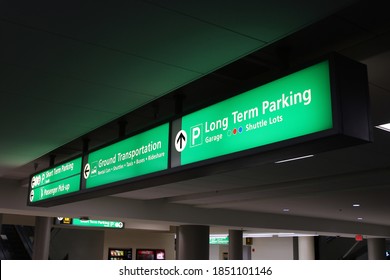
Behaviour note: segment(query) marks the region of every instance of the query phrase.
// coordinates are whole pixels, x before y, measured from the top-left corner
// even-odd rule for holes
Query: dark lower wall
[[[99,260],[103,259],[104,243],[104,231],[96,230],[68,229],[64,228],[54,228],[52,232],[51,238],[50,251],[49,258],[59,260],[63,259],[78,260]]]
[[[368,241],[364,240],[356,244],[356,240],[353,238],[335,237],[331,237],[321,236],[316,238],[316,258],[322,260],[337,260],[345,258],[346,259],[368,259],[367,250],[367,242]],[[350,250],[353,246],[353,248],[350,252]]]

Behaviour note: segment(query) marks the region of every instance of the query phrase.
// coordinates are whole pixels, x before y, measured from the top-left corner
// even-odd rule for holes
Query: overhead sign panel
[[[97,188],[102,189],[103,186],[109,188],[115,185],[126,184],[136,178],[151,174],[168,169],[169,130],[170,124],[166,123],[123,140],[97,150],[83,156],[46,170],[32,176],[31,181],[28,203],[30,205],[52,205],[57,203],[57,201],[70,200],[78,196],[89,196],[93,193],[98,193]],[[74,196],[68,196],[71,192]]]
[[[67,162],[34,175],[31,178],[29,197],[29,202],[32,203],[60,196],[79,191],[80,190],[80,186],[82,159],[79,157],[75,159]]]
[[[225,245],[229,244],[229,237],[227,236],[222,237],[218,237],[210,236],[209,239],[209,244],[214,245]]]
[[[180,166],[270,144],[333,128],[332,111],[332,101],[329,68],[329,61],[320,63],[256,88],[183,117],[173,122],[173,134],[171,138],[174,142],[175,150],[172,157],[172,166]]]
[[[254,88],[210,106],[174,119],[170,122],[155,127],[117,142],[86,153],[81,157],[32,176],[29,197],[29,205],[49,206],[160,185],[225,171],[261,163],[327,151],[371,141],[369,117],[367,69],[365,65],[341,56],[333,55],[326,60],[273,81]]]
[[[169,124],[167,123],[119,142],[98,150],[89,154],[87,162],[84,166],[83,171],[83,175],[86,181],[86,188],[88,189],[148,174],[167,169],[168,167],[168,152],[169,130]]]
[[[123,222],[117,221],[97,220],[84,220],[77,218],[73,218],[72,223],[72,225],[76,226],[87,227],[96,227],[109,228],[120,229],[124,227],[124,226]]]
[[[119,221],[99,220],[84,219],[76,218],[63,217],[59,217],[55,219],[55,224],[66,225],[70,225],[84,227],[94,227],[109,228],[120,229],[124,228],[124,223]]]

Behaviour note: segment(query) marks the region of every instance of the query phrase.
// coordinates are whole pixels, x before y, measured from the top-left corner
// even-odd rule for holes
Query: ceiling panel
[[[130,91],[136,94],[144,94],[150,96],[159,96],[200,76],[198,73],[168,65],[109,49],[96,46],[38,31],[26,29],[10,23],[2,34],[2,39],[8,42],[3,47],[1,61],[6,64],[1,67],[7,67],[7,64],[19,66],[17,68],[26,68],[31,71],[39,71],[58,76],[66,81],[76,79],[105,87],[111,87]],[[43,84],[47,81],[28,76],[20,76],[19,79],[25,84],[30,84],[32,78],[37,83]]]
[[[269,43],[282,37],[334,12],[356,1],[351,0],[335,1],[318,1],[302,0],[298,2],[285,0],[261,1],[244,0],[239,2],[218,0],[210,1],[205,0],[193,1],[170,0],[161,2],[157,0],[149,0],[157,5],[192,17],[217,26]]]
[[[157,199],[166,198],[178,195],[184,195],[196,193],[200,191],[192,185],[189,185],[185,182],[180,182],[175,184],[165,185],[144,189],[132,191],[115,195],[113,196],[135,199],[150,200]]]
[[[60,135],[65,135],[72,132],[72,127],[83,127],[87,129],[91,129],[96,127],[96,122],[105,122],[119,116],[117,114],[97,111],[79,106],[72,106],[71,111],[68,105],[50,101],[43,99],[31,97],[22,97],[15,95],[2,93],[1,97],[4,107],[0,114],[2,117],[1,122],[3,130],[20,128],[12,133],[18,134],[36,131],[37,127],[41,129],[40,133],[45,133],[45,137],[51,136],[55,131]],[[8,121],[11,114],[12,116],[12,122]],[[70,134],[68,138],[74,138]],[[61,127],[62,132],[57,130]],[[37,137],[42,137],[42,135],[37,135]]]
[[[170,200],[178,196],[184,196],[198,194],[200,193],[217,192],[220,190],[233,189],[240,187],[244,187],[249,185],[252,183],[250,179],[246,180],[241,180],[239,185],[237,185],[236,178],[227,174],[222,175],[217,175],[200,178],[169,184],[162,185],[154,187],[143,189],[117,194],[113,196],[140,199],[144,199],[146,200],[153,199],[170,198]]]
[[[32,5],[28,3],[22,8],[18,5],[18,1],[13,1],[6,6],[13,6],[14,13],[7,11],[8,7],[0,14],[0,18],[23,27],[32,27],[30,31],[45,33],[68,40],[73,40],[79,43],[87,44],[113,51],[135,56],[139,58],[188,69],[201,73],[206,73],[255,50],[262,47],[265,43],[213,25],[140,1],[123,1],[114,5],[108,5],[91,1],[68,1],[63,7],[49,3],[43,9],[36,4]],[[278,36],[284,35],[281,32]]]
[[[390,165],[390,160],[389,162],[390,154],[390,147],[389,143],[390,139],[390,133],[381,129],[373,128],[373,133],[374,143],[371,145],[366,145],[362,148],[368,151],[372,152],[372,156],[373,160],[378,159],[378,163],[379,161],[383,166]]]
[[[323,218],[330,218],[338,220],[345,220],[376,224],[390,225],[390,221],[382,214],[390,212],[390,205],[387,203],[390,192],[389,188],[385,186],[372,186],[365,189],[360,189],[357,193],[356,189],[350,190],[338,191],[334,193],[303,194],[295,197],[287,196],[283,198],[276,198],[244,200],[231,201],[227,203],[222,203],[214,205],[210,204],[206,206],[209,208],[221,208],[268,213],[277,213],[287,215],[312,217]],[[353,203],[360,203],[361,207],[353,207]],[[363,220],[359,220],[356,218],[363,218]],[[282,210],[289,209],[288,212]]]
[[[355,5],[350,6],[339,13],[339,16],[344,18],[353,23],[377,34],[377,35],[382,33],[388,31],[390,27],[390,23],[388,20],[388,9],[386,1],[357,1]]]
[[[264,191],[272,193],[288,186],[297,186],[301,185],[306,186],[309,179],[312,178],[319,181],[328,180],[334,176],[336,177],[346,173],[356,172],[357,169],[364,173],[367,169],[381,168],[388,163],[388,156],[383,154],[377,154],[374,158],[372,149],[367,148],[371,143],[358,146],[319,154],[314,157],[298,161],[281,164],[270,163],[248,168],[237,169],[233,171],[165,185],[123,193],[115,196],[139,199],[149,199],[168,198],[168,201],[198,205],[205,203],[211,203],[216,201],[248,199],[263,195]]]
[[[390,69],[390,64],[389,66],[388,61],[390,58],[390,51],[386,52],[376,56],[373,56],[362,61],[364,63],[368,65],[375,65],[375,67],[369,67],[368,70],[368,76],[371,84],[381,87],[387,90],[388,90],[388,95],[390,95],[390,81],[389,81],[387,73],[389,73]],[[390,38],[389,40],[389,47],[390,45]]]
[[[0,86],[0,91],[6,94],[13,95],[17,95],[21,98],[28,98],[38,100],[45,100],[53,103],[91,109],[97,111],[111,113],[119,116],[136,108],[149,101],[154,97],[150,95],[141,94],[118,88],[67,77],[20,66],[9,65],[6,70],[4,66],[0,71],[0,75],[4,78],[4,82]],[[41,110],[41,114],[47,114],[45,110]],[[40,111],[36,110],[36,115]],[[17,83],[18,80],[22,82]]]
[[[275,182],[286,182],[300,180],[306,178],[320,177],[333,175],[354,170],[355,166],[347,165],[343,162],[340,161],[334,162],[330,159],[326,157],[326,153],[322,153],[306,159],[278,164],[272,163],[261,165],[256,167],[233,171],[229,175],[240,177],[243,181],[250,179],[257,182],[257,185],[262,185],[271,184]]]
[[[370,81],[369,89],[370,93],[370,101],[372,110],[371,111],[371,120],[373,125],[377,125],[386,123],[390,122],[390,113],[389,109],[390,99],[390,90],[383,87],[375,84]]]
[[[1,163],[10,166],[16,167],[41,156],[48,152],[58,148],[61,144],[66,143],[84,134],[86,130],[91,130],[97,127],[97,123],[103,123],[118,117],[117,114],[108,113],[75,106],[70,110],[69,105],[30,97],[22,97],[15,95],[1,92],[0,97],[2,109],[0,112],[0,124],[2,135],[0,142]]]

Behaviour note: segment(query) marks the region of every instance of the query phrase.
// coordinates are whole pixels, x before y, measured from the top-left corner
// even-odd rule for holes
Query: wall
[[[247,251],[252,249],[252,252],[247,252],[249,256],[245,256],[246,258],[254,260],[294,260],[294,255],[293,238],[280,238],[277,237],[273,238],[253,238],[253,246],[245,246]],[[223,260],[223,252],[228,252],[229,250],[228,245],[210,245],[210,260]]]
[[[50,253],[49,254],[50,259],[62,259],[66,258],[73,260],[100,260],[104,257],[102,255],[104,244],[104,230],[90,230],[78,229],[58,228],[54,228],[51,235]]]
[[[367,240],[363,240],[362,242],[358,242],[353,238],[335,237],[331,237],[321,236],[317,238],[317,257],[322,260],[337,260],[341,259],[345,256],[348,259],[353,258],[368,259],[367,248]],[[349,250],[353,247],[353,250],[350,253]],[[356,247],[353,246],[356,244]]]
[[[35,216],[13,215],[15,214],[3,214],[3,224],[21,225],[30,226],[35,226]]]
[[[280,238],[276,237],[268,238],[253,238],[252,253],[252,260],[294,260],[293,238],[287,237]]]
[[[224,256],[225,257],[228,257],[229,247],[229,245],[222,245],[212,244],[214,245],[210,245],[210,260],[224,260]],[[227,253],[227,255],[225,256],[224,253]],[[243,251],[245,247],[246,246],[244,246]]]
[[[210,245],[209,248],[209,259],[212,260],[219,260],[219,255],[220,251],[219,249],[219,245]]]
[[[108,248],[132,248],[133,252],[133,259],[135,259],[135,252],[137,248],[142,249],[164,249],[166,254],[166,259],[171,260],[175,260],[175,235],[172,233],[165,233],[149,231],[133,230],[119,230],[121,231],[106,230],[104,238],[104,244],[103,259],[108,259]]]

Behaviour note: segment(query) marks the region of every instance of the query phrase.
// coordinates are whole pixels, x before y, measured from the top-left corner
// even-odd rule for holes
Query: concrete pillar
[[[2,212],[1,214],[0,212],[0,235],[2,231],[3,215]]]
[[[209,260],[209,226],[195,225],[183,225],[178,228],[177,243],[177,259],[182,260]]]
[[[35,231],[33,249],[33,254],[32,259],[35,260],[48,260],[49,256],[50,243],[50,239],[51,229],[53,221],[52,218],[48,217],[36,217],[35,226]]]
[[[180,227],[176,227],[176,232],[175,247],[175,259],[178,260],[179,260],[179,246],[180,230],[179,232]]]
[[[298,252],[299,260],[315,260],[315,246],[314,237],[312,236],[299,236],[298,239]]]
[[[370,238],[367,240],[368,250],[368,259],[371,260],[385,260],[386,258],[385,253],[386,255],[386,240],[383,238]]]
[[[299,260],[299,248],[298,241],[299,243],[298,237],[293,237],[293,260]]]
[[[241,230],[229,230],[229,260],[242,260],[243,258],[243,231]]]

